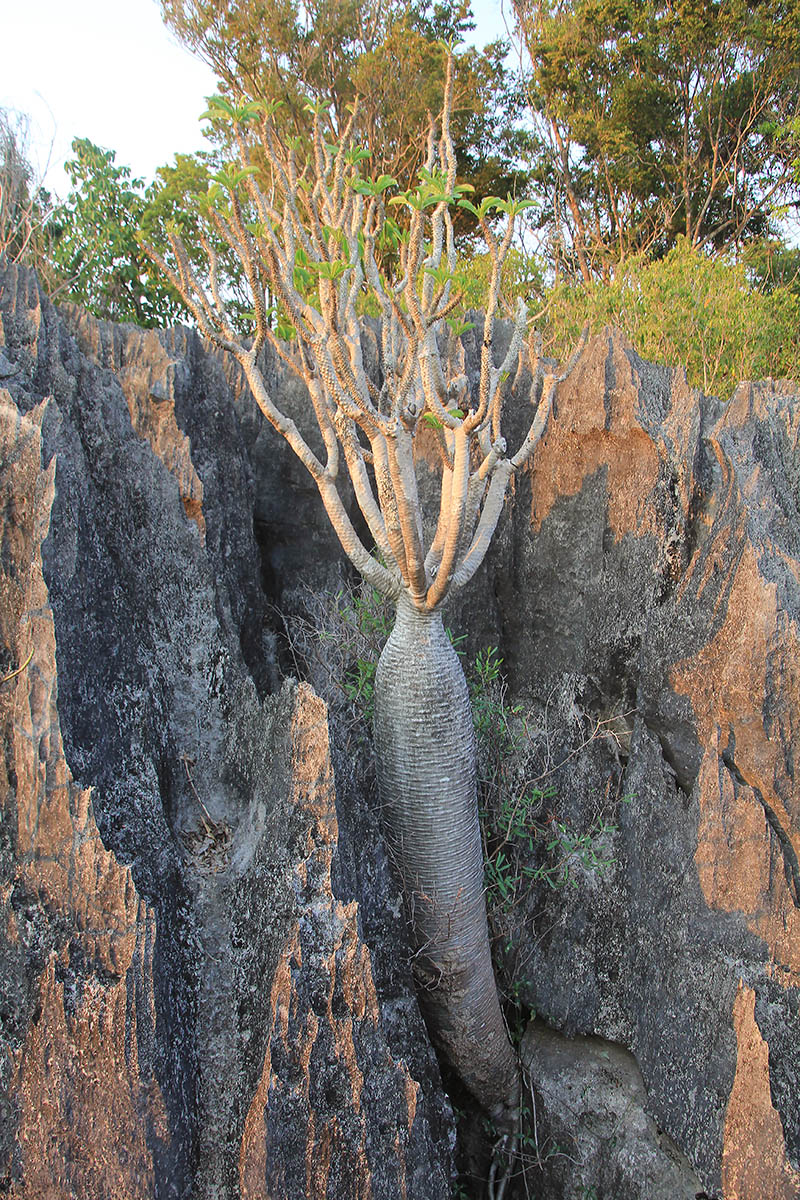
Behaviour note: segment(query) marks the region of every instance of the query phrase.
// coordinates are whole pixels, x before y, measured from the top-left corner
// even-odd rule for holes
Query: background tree
[[[514,0],[519,30],[531,60],[530,100],[540,138],[537,180],[550,199],[543,219],[552,226],[552,249],[559,270],[582,278],[609,277],[617,264],[642,251],[654,257],[667,252],[681,235],[695,248],[718,251],[770,233],[774,207],[796,199],[789,188],[796,140],[789,120],[796,112],[800,93],[800,5],[794,0],[764,0],[756,5],[737,0],[645,0]]]
[[[159,167],[153,184],[145,192],[145,203],[138,222],[139,229],[135,247],[138,259],[142,258],[141,239],[167,253],[169,242],[167,230],[176,222],[180,225],[191,264],[198,277],[205,281],[208,264],[199,235],[198,220],[198,206],[213,186],[222,163],[217,151],[202,151],[191,155],[177,154],[172,165]],[[223,239],[215,237],[214,244],[221,286],[227,298],[231,319],[238,330],[245,333],[253,330],[252,308],[240,260]],[[162,291],[167,290],[182,320],[192,320],[191,315],[179,294],[158,272],[154,281]],[[150,281],[153,277],[152,262],[146,255]]]
[[[286,137],[275,121],[276,103],[213,99],[208,116],[229,127],[239,154],[204,200],[209,287],[198,279],[178,227],[170,231],[172,262],[153,249],[153,257],[189,306],[202,333],[236,358],[264,415],[291,446],[311,475],[347,556],[368,583],[398,604],[396,622],[378,666],[375,689],[376,767],[390,844],[402,877],[415,945],[414,968],[431,1034],[476,1098],[499,1118],[507,1118],[517,1099],[517,1065],[504,1025],[492,969],[483,890],[483,860],[477,808],[474,740],[467,683],[441,621],[447,596],[470,580],[486,554],[512,475],[526,462],[545,425],[557,381],[551,374],[541,379],[534,345],[534,420],[521,446],[510,456],[500,430],[506,382],[525,346],[527,306],[518,304],[510,344],[498,363],[493,346],[503,265],[512,244],[514,219],[524,204],[495,198],[474,205],[467,185],[459,184],[450,124],[454,77],[448,68],[441,128],[430,125],[417,186],[401,191],[386,173],[374,179],[359,169],[371,157],[360,141],[360,109],[356,103],[339,137],[334,107],[311,102],[311,144]],[[493,263],[481,333],[479,377],[471,383],[465,371],[462,322],[450,323],[460,298],[452,288],[457,259],[451,207],[470,210],[484,237]],[[259,351],[267,344],[303,379],[322,439],[321,457],[268,390]],[[238,254],[252,294],[256,333],[252,342],[238,338],[219,287],[211,229]],[[427,544],[416,479],[415,446],[421,436],[432,438],[441,466],[441,495],[436,531]],[[366,293],[381,315],[379,371],[369,376],[362,351],[360,309]],[[343,503],[338,480],[345,469],[372,541],[362,542]],[[507,217],[503,235],[494,234],[487,217],[494,209]],[[276,320],[293,328],[291,346],[276,337]],[[271,190],[263,191],[261,156],[269,162]],[[389,242],[397,255],[382,253]]]
[[[285,136],[307,135],[310,126],[306,100],[325,104],[337,133],[345,129],[349,106],[358,93],[371,175],[390,174],[409,187],[426,155],[418,135],[431,111],[437,112],[442,92],[446,57],[440,38],[457,41],[473,27],[469,0],[446,4],[401,0],[266,0],[161,0],[164,19],[182,41],[209,64],[220,79],[222,94],[238,100],[282,101],[274,120]],[[469,48],[456,58],[453,105],[453,134],[460,178],[474,185],[477,197],[521,189],[527,177],[519,162],[520,134],[515,123],[525,99],[505,64],[505,45],[496,43],[482,51]],[[460,213],[460,228],[475,229],[470,214]]]
[[[59,297],[80,304],[102,319],[129,321],[145,326],[161,325],[180,320],[186,311],[177,294],[158,277],[137,239],[137,229],[149,207],[144,181],[132,178],[130,168],[115,164],[115,151],[102,149],[87,139],[74,139],[72,148],[75,158],[65,164],[73,188],[65,202],[54,209],[47,227],[52,241],[52,263],[60,279]]]
[[[23,262],[39,270],[45,285],[52,287],[52,273],[50,269],[46,228],[52,203],[50,195],[37,180],[29,155],[28,121],[23,115],[0,108],[0,257],[12,263]]]

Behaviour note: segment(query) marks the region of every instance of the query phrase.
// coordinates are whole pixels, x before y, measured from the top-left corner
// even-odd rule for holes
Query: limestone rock
[[[5,927],[2,1024],[6,1191],[47,1195],[26,1146],[51,1135],[49,1163],[69,1163],[76,1196],[94,1163],[123,1195],[285,1196],[447,1197],[452,1123],[410,988],[397,898],[380,842],[379,820],[341,753],[334,790],[322,707],[307,687],[280,689],[271,603],[288,604],[299,581],[331,587],[341,559],[313,486],[261,418],[237,370],[186,331],[121,330],[70,312],[59,320],[26,271],[7,271],[0,286],[6,442],[16,456],[14,483],[4,465],[2,704],[17,696],[3,733],[7,775],[2,879]],[[547,433],[515,491],[486,563],[447,615],[470,649],[498,645],[508,674],[509,701],[527,707],[531,747],[524,778],[547,793],[536,811],[548,834],[517,850],[521,876],[512,908],[495,913],[500,979],[522,1017],[536,1011],[539,1049],[527,1038],[540,1145],[571,1137],[584,1195],[644,1200],[684,1188],[727,1200],[787,1200],[800,1194],[800,1074],[798,626],[800,619],[800,396],[784,383],[743,384],[727,407],[688,388],[684,375],[643,362],[617,334],[596,337],[559,393]],[[577,1180],[546,1159],[535,1180],[539,1200],[578,1196]],[[526,370],[509,382],[509,445],[528,425]],[[269,360],[268,379],[294,417],[302,420],[303,390]],[[91,1122],[100,1078],[114,1085],[114,1125]],[[49,714],[35,752],[14,712]],[[560,854],[568,885],[552,889],[541,872]],[[47,658],[37,622],[52,620],[57,674]],[[64,1108],[42,1105],[44,1061]],[[85,857],[65,892],[59,881],[77,846]],[[611,1117],[634,1112],[621,1143]],[[577,1106],[567,1099],[577,1079],[588,1092]]]
[[[154,912],[137,891],[131,873],[104,846],[95,823],[91,793],[74,782],[64,757],[57,707],[56,649],[52,614],[42,573],[41,547],[48,530],[56,464],[41,470],[41,431],[44,403],[22,416],[7,392],[0,391],[0,535],[3,547],[0,605],[3,656],[0,710],[2,845],[2,948],[3,1134],[0,1149],[5,1194],[54,1200],[63,1195],[134,1197],[153,1190],[157,1145],[168,1138],[164,1101],[152,1061]]]
[[[0,984],[3,1138],[0,1147],[3,1194],[18,1197],[206,1197],[449,1197],[452,1117],[413,995],[401,927],[391,951],[391,997],[380,996],[353,879],[335,867],[340,848],[325,707],[309,688],[287,683],[279,691],[254,533],[251,468],[225,376],[190,333],[151,335],[73,317],[87,358],[27,271],[11,268],[0,279],[0,343],[11,368],[2,402],[2,573],[1,650],[3,967]],[[346,820],[379,862],[371,815],[355,813]]]
[[[800,607],[798,394],[783,384],[742,385],[726,409],[688,389],[684,375],[644,363],[618,335],[595,338],[572,377],[559,390],[556,411],[498,540],[482,586],[497,606],[496,642],[505,652],[513,697],[529,702],[537,756],[528,778],[551,791],[544,809],[569,829],[550,853],[569,855],[569,885],[556,892],[536,881],[524,891],[500,934],[512,943],[506,962],[515,991],[548,1025],[568,1036],[598,1036],[631,1051],[643,1075],[647,1112],[690,1162],[707,1194],[738,1200],[795,1196],[800,1189],[800,1075],[797,858],[800,842],[797,636]],[[539,847],[527,864],[533,870],[548,859]],[[569,851],[585,835],[586,852]],[[619,1194],[597,1184],[597,1196]],[[543,1196],[565,1195],[557,1184]]]

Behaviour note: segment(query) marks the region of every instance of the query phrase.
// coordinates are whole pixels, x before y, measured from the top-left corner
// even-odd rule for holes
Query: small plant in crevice
[[[498,1136],[497,1130],[490,1126],[487,1131],[487,1139],[494,1148],[485,1191],[486,1200],[502,1200],[513,1197],[531,1198],[539,1193],[537,1187],[555,1159],[565,1159],[572,1163],[576,1162],[566,1147],[555,1141],[552,1136],[543,1134],[538,1127],[535,1090],[527,1074],[523,1071],[523,1089],[517,1117],[517,1126],[513,1132]]]
[[[471,678],[473,716],[478,744],[479,779],[484,837],[486,881],[490,907],[507,912],[517,903],[523,886],[541,882],[552,889],[578,886],[585,874],[604,875],[615,863],[609,843],[617,828],[598,813],[588,829],[576,829],[565,816],[556,814],[556,788],[531,784],[528,777],[533,749],[533,733],[528,716],[521,705],[509,702],[507,684],[501,670],[503,661],[496,647],[489,647],[477,656]]]
[[[350,739],[355,736],[360,742],[369,741],[369,730],[374,704],[374,681],[378,658],[392,627],[393,607],[376,589],[363,581],[356,584],[344,584],[334,593],[302,588],[294,595],[291,614],[282,618],[297,672],[309,680],[328,705],[338,725],[346,728]]]

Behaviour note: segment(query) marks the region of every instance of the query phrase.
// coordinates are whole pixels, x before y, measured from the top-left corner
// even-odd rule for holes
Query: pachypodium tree
[[[430,1032],[452,1067],[484,1107],[500,1119],[515,1110],[518,1065],[505,1028],[492,968],[485,907],[472,721],[464,672],[444,630],[441,613],[449,595],[469,582],[485,557],[512,475],[527,462],[544,428],[559,378],[542,370],[527,328],[526,306],[518,304],[508,347],[497,362],[494,333],[500,312],[503,263],[512,245],[514,219],[522,204],[493,197],[474,205],[458,181],[449,124],[452,95],[451,57],[441,119],[429,124],[426,161],[415,189],[400,192],[391,177],[363,178],[358,169],[370,152],[358,145],[359,109],[354,104],[345,129],[333,142],[329,112],[316,105],[309,141],[284,141],[275,124],[272,105],[212,99],[207,117],[231,122],[239,156],[206,197],[205,216],[214,235],[202,236],[209,263],[207,288],[197,277],[179,229],[170,230],[171,257],[152,253],[194,314],[200,332],[239,361],[263,415],[286,440],[312,476],[345,553],[367,582],[397,603],[396,621],[378,665],[375,694],[375,746],[379,790],[391,851],[403,882],[414,945],[414,971]],[[451,212],[458,204],[473,211],[488,245],[492,268],[475,378],[468,377],[452,278],[458,264]],[[322,438],[323,453],[317,454],[265,383],[261,352],[267,343],[303,379]],[[221,237],[240,257],[253,296],[253,338],[244,342],[234,329],[217,281],[215,246]],[[509,453],[500,429],[505,385],[527,346],[532,358],[532,422],[519,448]],[[415,444],[424,429],[436,442],[441,468],[441,497],[435,530],[426,546],[415,464]],[[361,346],[364,301],[381,314],[379,371],[370,375]],[[341,480],[346,471],[373,545],[361,539],[343,501]],[[487,218],[492,209],[506,214],[504,230],[495,234]]]

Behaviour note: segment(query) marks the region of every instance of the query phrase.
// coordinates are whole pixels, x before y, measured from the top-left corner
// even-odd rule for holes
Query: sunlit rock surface
[[[2,1187],[12,1196],[420,1197],[450,1197],[452,1120],[413,997],[398,902],[368,798],[332,775],[324,707],[309,688],[281,685],[273,603],[288,609],[299,582],[335,587],[340,555],[311,483],[259,415],[236,368],[209,352],[191,332],[110,327],[72,310],[58,318],[28,273],[11,270],[0,280],[3,520],[0,697],[3,731]],[[511,700],[529,711],[528,783],[546,791],[539,820],[561,822],[608,866],[573,854],[565,888],[527,877],[509,910],[495,914],[501,987],[517,999],[516,1020],[538,1014],[525,1040],[540,1151],[529,1181],[540,1200],[560,1200],[578,1180],[598,1200],[651,1200],[677,1187],[731,1200],[787,1200],[800,1194],[800,874],[798,621],[800,617],[800,397],[785,383],[744,384],[727,407],[688,388],[684,375],[642,362],[619,336],[595,337],[559,393],[547,433],[515,490],[486,563],[447,616],[472,653],[488,644],[500,647]],[[509,381],[508,442],[513,447],[529,423],[525,370]],[[298,419],[303,389],[271,361],[269,382]],[[529,855],[532,871],[549,861],[540,837]],[[547,1148],[558,1144],[575,1164],[573,1175]]]

